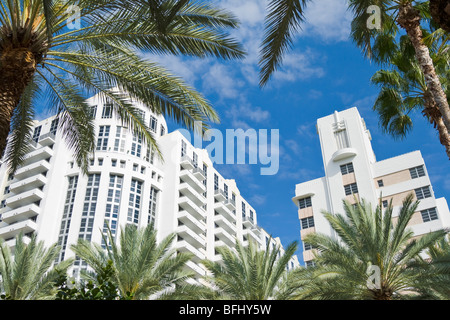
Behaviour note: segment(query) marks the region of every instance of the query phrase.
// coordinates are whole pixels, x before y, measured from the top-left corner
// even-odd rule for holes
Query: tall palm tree
[[[93,270],[98,275],[111,260],[114,270],[113,281],[117,284],[122,297],[128,297],[134,299],[147,299],[151,296],[161,294],[175,286],[181,285],[192,276],[184,267],[186,262],[192,257],[186,253],[175,253],[171,246],[175,238],[174,234],[168,236],[159,243],[157,241],[157,232],[151,224],[142,229],[131,224],[127,224],[121,231],[117,243],[110,231],[105,242],[111,244],[105,249],[98,244],[81,239],[71,247],[75,254],[89,265]],[[95,276],[91,273],[85,271],[84,275],[95,282]]]
[[[373,41],[378,36],[386,32],[395,33],[399,30],[396,24],[405,31],[413,46],[418,65],[423,73],[428,88],[441,114],[445,126],[450,132],[450,108],[447,98],[435,69],[428,47],[424,44],[423,33],[421,27],[422,17],[421,13],[428,10],[428,2],[424,1],[402,0],[349,0],[348,4],[354,16],[352,23],[352,37],[355,42],[363,51],[366,56],[371,58]],[[293,36],[305,20],[304,12],[310,0],[270,0],[268,7],[268,12],[266,16],[265,34],[261,45],[260,58],[260,85],[265,85],[273,73],[281,64],[283,56],[292,45]],[[367,11],[371,5],[378,5],[382,20],[382,31],[367,27],[371,12]]]
[[[0,240],[0,295],[3,295],[5,299],[18,300],[52,299],[54,294],[54,283],[58,278],[60,273],[65,273],[72,262],[71,260],[66,260],[55,266],[53,264],[60,250],[55,244],[46,249],[43,242],[37,240],[34,234],[27,245],[22,233],[16,237],[16,242],[13,254],[10,247],[5,243],[3,239]]]
[[[324,212],[325,217],[338,237],[333,237],[318,233],[308,235],[304,241],[312,245],[317,251],[314,267],[307,268],[310,279],[309,284],[305,287],[305,273],[299,275],[303,286],[297,298],[335,299],[368,299],[385,300],[406,298],[410,294],[419,291],[418,281],[423,274],[415,268],[417,261],[423,261],[422,255],[427,249],[445,236],[446,231],[442,230],[422,235],[420,238],[416,238],[408,225],[418,206],[418,201],[414,202],[412,194],[405,198],[401,207],[396,221],[394,221],[392,202],[384,212],[379,204],[374,211],[371,204],[362,200],[356,207],[344,201],[345,215]]]
[[[12,131],[6,157],[13,172],[20,163],[26,147],[24,143],[30,139],[30,128],[36,106],[46,100],[51,104],[55,113],[60,113],[60,126],[69,145],[74,151],[78,164],[85,170],[88,166],[88,155],[93,149],[95,141],[92,121],[87,115],[86,97],[99,94],[113,103],[116,113],[131,129],[157,148],[151,132],[131,103],[130,98],[140,101],[155,113],[168,116],[189,129],[196,129],[195,122],[201,121],[206,129],[208,122],[218,122],[218,116],[212,106],[202,95],[165,69],[157,64],[142,58],[142,52],[228,59],[243,57],[241,45],[228,35],[227,30],[236,27],[238,23],[232,14],[201,1],[171,0],[157,1],[135,0],[0,0],[0,155],[5,150],[8,134]]]
[[[404,138],[413,125],[410,114],[415,111],[422,111],[423,114],[438,131],[441,144],[445,147],[447,154],[450,160],[450,135],[444,123],[440,112],[426,84],[423,73],[419,67],[414,55],[414,51],[408,37],[402,36],[398,42],[393,42],[389,39],[388,52],[381,52],[383,49],[376,51],[383,56],[389,56],[389,69],[384,69],[377,71],[371,79],[372,83],[380,86],[380,91],[374,105],[374,109],[378,112],[381,126],[387,132],[396,137]],[[449,53],[439,53],[439,48],[433,48],[432,52],[432,56],[442,83],[446,88],[447,96],[450,96],[450,89],[448,86],[449,71],[447,67],[449,55]],[[381,43],[377,47],[384,47]],[[436,44],[432,42],[431,45]]]
[[[237,241],[235,248],[221,247],[217,249],[219,253],[222,257],[222,261],[214,262],[206,259],[203,263],[212,276],[207,279],[218,296],[223,299],[252,300],[285,299],[288,295],[287,287],[286,280],[288,279],[287,274],[286,267],[290,259],[295,252],[298,244],[295,241],[288,246],[283,254],[281,254],[280,248],[270,248],[268,244],[265,250],[258,250],[257,245],[250,241],[247,247]]]

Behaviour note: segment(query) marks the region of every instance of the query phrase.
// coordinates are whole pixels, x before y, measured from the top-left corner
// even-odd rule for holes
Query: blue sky
[[[232,33],[242,42],[249,55],[242,61],[225,62],[215,59],[202,60],[170,57],[158,57],[159,61],[176,74],[181,76],[209,99],[221,116],[221,123],[215,127],[225,132],[226,129],[280,129],[280,168],[277,174],[272,176],[260,176],[261,165],[217,165],[218,170],[227,178],[235,179],[242,195],[256,208],[259,224],[275,236],[280,237],[284,245],[299,240],[300,229],[296,207],[292,201],[296,184],[323,176],[324,172],[319,142],[315,129],[316,120],[333,112],[356,106],[364,119],[372,135],[372,144],[378,161],[415,150],[421,150],[437,197],[450,198],[450,173],[446,170],[449,164],[444,149],[439,143],[436,131],[426,121],[419,112],[413,116],[414,128],[404,141],[396,140],[380,131],[377,115],[372,109],[378,89],[370,84],[370,78],[378,68],[363,58],[361,53],[349,39],[351,15],[346,9],[345,0],[320,0],[310,5],[306,13],[308,21],[296,39],[294,49],[285,56],[284,65],[274,76],[266,88],[261,89],[258,85],[258,47],[261,42],[266,1],[260,0],[221,0],[216,2],[234,13],[241,20],[241,27]],[[300,248],[297,256],[302,260]]]

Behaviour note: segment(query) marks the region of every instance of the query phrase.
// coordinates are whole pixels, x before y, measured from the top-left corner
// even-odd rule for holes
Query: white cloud
[[[309,49],[308,49],[303,53],[289,53],[284,56],[282,68],[278,72],[274,73],[274,79],[279,80],[293,81],[324,77],[326,71],[321,67],[313,65],[320,58],[318,54]]]
[[[351,29],[352,14],[348,9],[348,0],[322,0],[318,1],[313,1],[309,3],[305,11],[306,22],[302,28],[301,36],[320,37],[321,40],[331,42],[348,41]]]

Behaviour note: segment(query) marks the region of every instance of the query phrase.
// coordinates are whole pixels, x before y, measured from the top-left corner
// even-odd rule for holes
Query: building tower
[[[0,236],[14,249],[16,235],[23,233],[27,242],[33,233],[48,246],[57,243],[61,248],[58,262],[75,256],[69,247],[81,238],[107,246],[101,234],[106,234],[108,226],[116,237],[124,224],[134,224],[141,227],[153,222],[158,232],[158,241],[174,232],[177,236],[174,245],[177,251],[190,251],[195,258],[186,265],[200,277],[207,273],[199,261],[205,259],[216,260],[221,258],[216,253],[215,248],[222,245],[233,247],[236,239],[245,242],[253,239],[264,249],[268,240],[275,245],[281,245],[279,238],[271,238],[268,232],[258,226],[256,211],[241,195],[234,180],[224,179],[214,167],[206,151],[202,149],[196,149],[179,131],[169,132],[165,119],[150,112],[148,108],[135,103],[155,137],[162,152],[164,161],[160,160],[152,149],[138,136],[133,134],[115,115],[112,104],[96,96],[87,100],[95,123],[97,138],[96,149],[90,160],[89,174],[85,175],[77,165],[58,128],[58,118],[54,116],[35,123],[31,150],[26,156],[23,165],[11,176],[6,165],[0,167],[1,200],[0,209]],[[80,268],[86,267],[81,260],[76,260],[72,271],[77,275]],[[298,266],[298,261],[295,255],[288,267],[292,268]]]
[[[392,200],[394,219],[398,214],[404,198],[411,193],[420,201],[418,208],[409,225],[416,236],[450,226],[450,212],[445,198],[435,199],[432,186],[420,150],[401,155],[381,161],[377,161],[371,145],[371,135],[359,113],[357,108],[351,108],[319,119],[317,123],[317,130],[320,140],[325,176],[317,179],[297,184],[295,190],[295,196],[292,200],[297,205],[301,228],[301,239],[311,232],[318,232],[332,236],[336,236],[327,221],[321,213],[323,210],[333,213],[344,213],[343,203],[344,199],[352,203],[363,198],[374,206],[378,204],[381,198],[383,208]],[[307,244],[303,244],[303,259],[307,265],[312,264],[313,256],[313,249]]]

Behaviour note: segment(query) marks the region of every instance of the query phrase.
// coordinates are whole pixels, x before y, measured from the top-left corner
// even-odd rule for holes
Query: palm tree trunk
[[[442,86],[433,64],[428,47],[423,42],[423,34],[420,25],[421,18],[418,10],[414,9],[411,3],[409,2],[401,7],[400,6],[397,21],[400,26],[405,29],[415,49],[417,60],[425,78],[426,83],[440,112],[441,112],[443,122],[448,131],[450,132],[450,110],[446,95],[442,88]]]
[[[15,109],[18,104],[25,89],[30,82],[36,70],[36,58],[29,50],[20,48],[18,49],[5,49],[0,56],[0,155],[2,155],[5,150],[10,129],[10,123]]]
[[[430,123],[434,125],[434,127],[438,130],[439,134],[439,138],[441,143],[446,149],[447,156],[448,156],[450,160],[450,135],[443,121],[441,113],[436,104],[430,92],[428,90],[425,94],[425,101],[424,105],[425,107],[422,113],[429,119]]]

